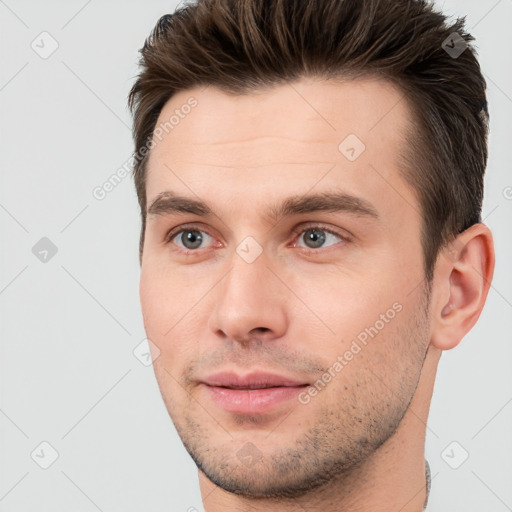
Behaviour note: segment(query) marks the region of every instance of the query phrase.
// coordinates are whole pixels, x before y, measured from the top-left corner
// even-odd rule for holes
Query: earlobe
[[[435,285],[432,303],[433,327],[431,345],[441,350],[448,350],[458,345],[462,339],[478,320],[486,300],[494,271],[494,249],[492,235],[489,229],[483,224],[479,223],[472,226],[459,235],[442,250],[436,266]]]

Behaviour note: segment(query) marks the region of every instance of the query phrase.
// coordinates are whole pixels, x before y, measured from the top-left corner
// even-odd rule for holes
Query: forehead
[[[390,195],[392,187],[399,196],[408,195],[413,202],[412,192],[399,176],[399,157],[405,146],[404,137],[411,120],[409,108],[401,91],[387,81],[374,78],[362,78],[340,81],[330,81],[310,78],[240,95],[232,95],[212,86],[180,91],[165,104],[157,122],[147,168],[147,191],[148,205],[156,195],[169,188],[189,195],[210,196],[212,186],[254,197],[286,188],[289,193],[300,193],[318,183],[324,188],[341,183],[350,194],[381,196],[384,189]]]
[[[238,95],[230,94],[214,86],[198,87],[178,92],[168,100],[161,112],[156,125],[163,125],[175,114],[171,129],[173,135],[189,139],[195,143],[210,144],[232,139],[235,134],[239,140],[259,135],[286,135],[309,139],[312,131],[318,131],[320,136],[337,132],[340,137],[346,129],[351,129],[361,135],[374,130],[378,133],[385,130],[385,126],[407,118],[408,110],[401,91],[387,80],[366,77],[349,80],[327,80],[316,78],[309,78]],[[191,108],[186,106],[192,99],[198,104]],[[272,124],[267,123],[272,117]]]

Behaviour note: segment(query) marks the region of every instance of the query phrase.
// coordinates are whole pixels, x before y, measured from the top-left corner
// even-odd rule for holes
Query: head
[[[134,176],[143,221],[140,242],[142,308],[147,336],[160,351],[153,364],[165,404],[187,449],[203,473],[225,490],[255,497],[294,497],[349,472],[371,458],[397,431],[417,391],[429,347],[439,351],[456,345],[476,321],[485,302],[493,265],[491,236],[480,220],[487,151],[487,116],[484,80],[462,20],[450,23],[426,2],[386,0],[244,1],[212,0],[193,3],[161,18],[142,49],[141,70],[128,99],[134,114]],[[265,371],[289,380],[285,396],[265,403],[271,392],[236,403],[222,391],[219,372],[231,372],[242,378]],[[445,46],[457,32],[465,49],[455,59]]]

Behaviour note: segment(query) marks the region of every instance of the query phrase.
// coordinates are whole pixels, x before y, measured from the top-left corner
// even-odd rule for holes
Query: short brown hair
[[[142,258],[146,218],[146,165],[148,153],[141,157],[140,149],[148,144],[163,106],[176,92],[203,85],[213,85],[228,93],[241,94],[307,77],[334,78],[370,75],[385,78],[397,86],[407,99],[414,116],[415,126],[407,137],[402,174],[416,192],[423,216],[422,240],[425,274],[430,282],[440,248],[455,236],[480,220],[483,195],[483,178],[487,161],[488,114],[485,92],[486,85],[471,42],[475,39],[464,30],[465,17],[452,22],[426,2],[418,0],[197,0],[161,17],[140,51],[140,72],[129,94],[128,103],[134,117],[133,134],[135,145],[134,176],[142,219],[140,254]],[[458,48],[460,55],[449,52],[450,48]]]

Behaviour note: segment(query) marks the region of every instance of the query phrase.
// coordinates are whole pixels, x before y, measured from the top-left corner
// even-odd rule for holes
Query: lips
[[[234,389],[262,389],[274,387],[290,387],[307,385],[307,383],[282,376],[274,374],[262,372],[248,374],[243,377],[234,373],[223,372],[209,376],[203,380],[204,383],[211,386],[222,387]]]
[[[222,372],[205,377],[201,382],[209,396],[217,406],[228,412],[243,414],[254,414],[270,412],[297,396],[309,384],[289,377],[263,372],[255,372],[245,375],[241,375],[230,372]]]

